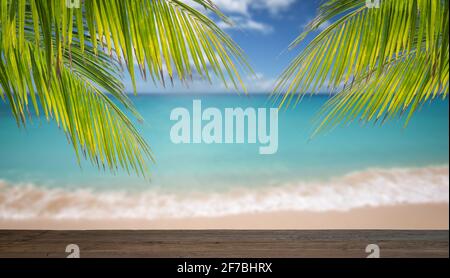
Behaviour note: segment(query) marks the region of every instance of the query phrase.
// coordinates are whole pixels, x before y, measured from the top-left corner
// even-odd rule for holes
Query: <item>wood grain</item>
[[[119,230],[73,231],[38,231],[0,230],[0,257],[31,257],[35,258],[56,257],[66,257],[65,249],[68,244],[77,244],[80,248],[81,257],[102,257],[199,258],[217,257],[224,258],[246,258],[250,257],[265,258],[274,258],[343,257],[363,258],[367,256],[365,249],[368,244],[377,244],[381,250],[381,257],[449,257],[449,230],[443,231],[340,230],[322,230],[318,231],[308,230],[147,230],[123,231]]]

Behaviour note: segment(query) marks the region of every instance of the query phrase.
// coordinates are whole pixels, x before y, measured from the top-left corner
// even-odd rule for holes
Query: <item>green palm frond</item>
[[[235,63],[242,65],[245,69],[249,69],[241,50],[227,35],[216,26],[214,22],[199,11],[178,0],[151,0],[135,1],[112,0],[108,1],[85,1],[85,16],[87,22],[88,30],[92,38],[96,33],[102,40],[102,47],[106,47],[107,51],[118,56],[119,60],[124,60],[134,82],[135,75],[133,64],[129,62],[135,58],[144,76],[148,70],[152,78],[164,83],[164,72],[166,71],[171,80],[177,77],[181,81],[191,78],[194,70],[202,77],[211,81],[210,71],[214,72],[226,85],[228,77],[235,88],[245,88]],[[205,8],[223,16],[209,0],[198,0],[194,2],[202,4]],[[95,46],[96,40],[90,41]]]
[[[417,109],[427,101],[440,97],[446,98],[448,94],[449,62],[449,15],[449,5],[447,0],[381,0],[379,8],[367,8],[365,0],[328,0],[320,7],[318,15],[307,27],[305,31],[290,45],[291,49],[303,42],[305,38],[325,23],[333,22],[316,36],[311,41],[282,74],[274,91],[274,99],[281,106],[288,106],[299,101],[305,93],[321,91],[325,86],[331,92],[336,93],[321,111],[321,123],[317,131],[342,123],[347,123],[356,119],[365,122],[389,119],[399,115],[407,114],[405,126]]]
[[[177,0],[80,0],[80,8],[69,8],[64,0],[2,0],[0,6],[0,98],[8,104],[19,126],[25,126],[31,114],[30,107],[38,115],[44,115],[47,120],[54,120],[66,134],[74,148],[78,159],[85,156],[97,166],[115,171],[119,168],[145,176],[148,172],[148,163],[153,157],[149,147],[139,133],[126,113],[122,111],[121,106],[138,120],[142,119],[126,95],[121,79],[125,66],[135,85],[135,62],[144,78],[150,75],[154,81],[164,84],[165,76],[185,82],[195,73],[210,81],[213,75],[227,84],[231,80],[236,90],[245,89],[240,76],[242,69],[251,71],[240,48],[204,14]],[[209,10],[226,20],[223,14],[208,0],[194,0]]]

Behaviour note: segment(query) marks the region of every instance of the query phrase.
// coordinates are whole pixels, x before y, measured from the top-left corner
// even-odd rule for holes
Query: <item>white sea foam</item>
[[[153,219],[199,217],[214,217],[246,213],[288,211],[308,211],[317,212],[350,210],[354,208],[388,206],[409,204],[449,203],[449,170],[448,166],[410,169],[392,169],[388,170],[374,169],[354,173],[324,182],[293,182],[267,188],[238,189],[222,193],[204,193],[196,192],[179,194],[150,191],[131,193],[113,191],[107,192],[95,192],[87,190],[68,191],[61,189],[46,189],[33,185],[13,185],[0,181],[0,219],[7,220],[30,219],[84,219],[88,220],[139,219]]]

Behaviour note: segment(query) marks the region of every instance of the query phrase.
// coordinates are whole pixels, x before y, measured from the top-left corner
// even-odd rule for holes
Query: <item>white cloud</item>
[[[228,13],[235,13],[243,15],[249,15],[249,4],[250,0],[215,0],[214,2],[223,12]]]
[[[214,0],[214,2],[219,8],[225,12],[232,13],[237,13],[243,15],[248,15],[253,10],[266,10],[272,14],[276,14],[290,7],[296,0]]]
[[[255,93],[268,93],[272,91],[273,90],[277,80],[276,78],[269,78],[260,73],[256,73],[256,77],[249,77],[248,80],[247,84],[249,85],[249,91]]]
[[[231,17],[232,22],[233,20],[234,25],[230,25],[224,22],[220,22],[219,21],[218,26],[223,29],[233,29],[244,30],[255,31],[260,32],[266,34],[270,33],[273,31],[273,27],[267,24],[253,20],[252,18],[241,16],[234,16],[236,17]]]
[[[214,4],[216,4],[222,12],[223,12],[233,20],[235,24],[235,26],[228,25],[223,22],[218,23],[220,27],[226,29],[237,29],[253,31],[264,33],[269,33],[273,31],[273,27],[263,22],[258,21],[254,19],[254,11],[265,11],[272,15],[276,15],[288,9],[296,0],[213,0]],[[191,1],[189,4],[201,11],[201,6]]]
[[[228,79],[228,88],[226,88],[225,84],[217,78],[213,78],[212,84],[205,80],[195,79],[184,84],[181,84],[178,80],[174,82],[173,87],[169,80],[166,80],[166,89],[160,84],[155,85],[150,79],[146,82],[142,80],[137,80],[137,91],[140,93],[187,93],[185,94],[194,93],[236,93],[233,84]],[[243,76],[243,81],[246,86],[248,93],[270,93],[273,89],[277,79],[267,77],[260,73],[256,73],[255,75],[251,75]],[[132,90],[131,80],[126,80],[125,85],[130,93]],[[242,89],[238,91],[242,93]]]
[[[243,80],[246,86],[247,91],[250,93],[271,93],[277,80],[275,78],[271,78],[267,77],[262,73],[256,73],[253,75],[248,75],[243,78]],[[228,86],[228,90],[223,83],[219,86],[217,87],[217,91],[220,92],[232,91],[233,86],[231,82],[229,82]]]

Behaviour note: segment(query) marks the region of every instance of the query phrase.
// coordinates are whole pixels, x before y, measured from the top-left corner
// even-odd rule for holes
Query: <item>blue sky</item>
[[[246,54],[251,65],[257,76],[244,76],[245,82],[249,92],[268,92],[273,88],[276,78],[302,48],[301,45],[293,51],[285,51],[287,47],[300,33],[305,25],[315,16],[321,0],[213,0],[225,14],[235,22],[235,26],[231,27],[221,22],[217,22],[242,48]],[[199,92],[206,93],[225,92],[224,86],[220,82],[216,82],[212,85],[207,82],[195,81],[189,85],[189,89],[179,84],[169,88],[156,87],[152,82],[145,82],[139,78],[137,82],[138,91],[142,93],[163,92]],[[131,83],[128,77],[126,81],[127,90],[132,90]]]

